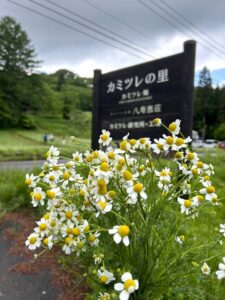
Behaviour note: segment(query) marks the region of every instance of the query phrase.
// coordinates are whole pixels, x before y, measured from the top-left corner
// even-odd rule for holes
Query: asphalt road
[[[4,239],[2,232],[2,225],[0,225],[0,300],[25,300],[29,299],[32,300],[55,300],[58,298],[60,290],[52,286],[51,283],[50,273],[46,271],[40,272],[33,274],[26,275],[26,274],[10,271],[10,268],[24,260],[23,256],[18,256],[10,254],[9,251],[11,246],[11,242]]]
[[[47,161],[45,160],[38,160],[36,161],[16,161],[0,162],[0,169],[31,169],[35,167],[40,167]],[[60,163],[64,163],[65,161],[63,160],[62,162],[62,160],[58,162]]]

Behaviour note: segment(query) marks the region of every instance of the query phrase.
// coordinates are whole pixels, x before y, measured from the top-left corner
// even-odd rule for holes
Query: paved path
[[[16,161],[0,162],[0,169],[31,169],[35,167],[40,167],[47,161],[45,160],[38,160],[36,161]],[[65,162],[64,160],[60,160],[59,163],[63,163]]]
[[[33,274],[26,275],[21,273],[15,272],[9,270],[10,268],[24,260],[24,257],[8,254],[11,246],[11,241],[5,240],[2,234],[2,225],[0,225],[0,300],[46,300],[55,300],[59,297],[60,290],[52,287],[50,283],[50,273],[46,271],[40,272]]]

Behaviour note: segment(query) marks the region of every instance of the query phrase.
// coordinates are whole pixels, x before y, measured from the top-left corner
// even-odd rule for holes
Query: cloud
[[[36,10],[78,29],[114,45],[141,57],[141,59],[105,44],[58,24],[20,8],[6,1],[2,0],[0,16],[11,15],[17,19],[30,37],[40,58],[43,62],[41,69],[47,72],[52,72],[59,68],[68,68],[83,76],[92,76],[94,68],[100,68],[104,72],[144,62],[153,58],[131,48],[141,46],[140,50],[144,52],[148,49],[155,57],[162,57],[183,51],[183,42],[189,38],[199,40],[197,48],[196,70],[200,70],[205,64],[209,69],[225,68],[225,50],[205,36],[206,42],[186,29],[181,25],[176,24],[183,32],[167,23],[136,0],[116,0],[110,1],[100,0],[90,1],[121,21],[118,21],[89,5],[83,0],[54,0],[55,3],[60,5],[83,16],[117,34],[124,37],[124,40],[117,36],[122,42],[130,45],[129,48],[86,28],[36,5],[28,0],[13,0],[19,3]],[[225,46],[224,9],[224,0],[217,0],[216,4],[210,0],[187,1],[171,0],[169,4],[213,38]],[[153,6],[151,0],[141,0],[174,23],[176,21],[167,15],[161,10]],[[43,0],[37,1],[42,4],[57,10],[71,18],[78,19],[67,12],[60,10]],[[152,0],[168,9],[161,1]],[[94,27],[94,25],[79,19],[79,21]],[[220,47],[220,52],[211,46]],[[108,36],[113,34],[104,31]],[[202,44],[211,49],[207,50]],[[96,31],[101,29],[95,26]]]

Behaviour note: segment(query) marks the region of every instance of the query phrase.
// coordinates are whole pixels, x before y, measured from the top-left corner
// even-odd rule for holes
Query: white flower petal
[[[119,298],[121,300],[128,300],[130,295],[126,290],[124,290],[120,293]]]
[[[124,287],[125,286],[121,283],[117,283],[114,285],[114,289],[117,291],[122,291]]]
[[[132,277],[131,273],[127,272],[123,274],[121,278],[122,281],[124,282],[129,279],[132,279]]]
[[[121,242],[122,238],[118,233],[116,233],[113,238],[116,243],[119,244]]]
[[[117,229],[113,228],[114,229],[110,229],[109,232],[108,230],[109,234],[113,234],[117,233]]]
[[[128,246],[129,244],[129,240],[128,236],[126,236],[123,238],[123,242],[125,246]]]
[[[139,289],[139,281],[138,280],[134,280],[135,282],[135,288],[136,290]]]

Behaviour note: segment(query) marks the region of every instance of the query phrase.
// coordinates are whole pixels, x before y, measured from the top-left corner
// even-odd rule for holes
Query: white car
[[[217,141],[213,139],[206,139],[203,144],[203,147],[206,148],[213,148],[217,147]]]

